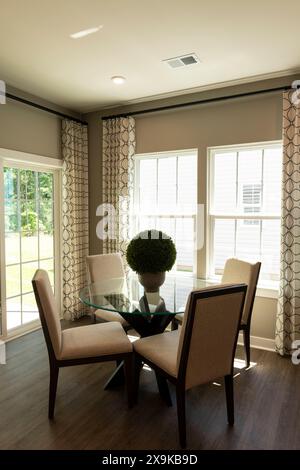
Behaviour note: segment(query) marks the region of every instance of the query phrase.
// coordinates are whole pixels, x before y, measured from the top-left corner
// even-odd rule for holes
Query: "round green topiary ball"
[[[126,256],[127,261],[132,270],[140,274],[147,273],[154,273],[168,271],[172,268],[175,262],[177,253],[175,245],[171,237],[161,231],[155,230],[148,230],[141,232],[132,239],[127,247]]]

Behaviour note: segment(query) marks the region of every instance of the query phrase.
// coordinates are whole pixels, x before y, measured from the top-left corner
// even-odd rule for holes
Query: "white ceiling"
[[[192,0],[0,0],[0,78],[13,86],[63,106],[83,112],[164,94],[177,92],[223,82],[278,72],[298,71],[300,67],[299,38],[300,0],[254,0],[248,2],[237,0],[216,0],[212,1]],[[169,69],[162,59],[195,52],[201,60],[201,64],[175,70]],[[69,34],[101,24],[103,28],[98,33],[76,40],[70,38]],[[123,86],[115,86],[110,79],[112,75],[123,75],[128,79]]]

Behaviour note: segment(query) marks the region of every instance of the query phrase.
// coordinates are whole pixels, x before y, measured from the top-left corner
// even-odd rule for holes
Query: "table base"
[[[119,312],[122,316],[142,338],[151,336],[157,334],[163,333],[174,317],[174,314],[154,315],[129,314]],[[125,378],[123,366],[123,362],[121,362],[116,368],[114,372],[105,384],[104,389],[106,390],[124,384]],[[162,398],[168,406],[172,406],[172,402],[167,381],[167,380],[156,371],[156,379],[159,392]]]

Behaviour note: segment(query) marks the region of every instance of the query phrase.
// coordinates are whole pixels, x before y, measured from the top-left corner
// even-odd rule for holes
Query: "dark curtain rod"
[[[188,102],[171,105],[163,106],[155,108],[151,108],[125,113],[113,115],[105,116],[101,117],[103,121],[116,118],[123,117],[135,116],[139,115],[171,110],[203,104],[233,99],[262,94],[273,92],[282,91],[286,91],[292,88],[289,86],[282,86],[276,88],[266,89],[232,95],[218,97],[205,99],[191,102]]]
[[[176,104],[141,110],[133,112],[123,113],[114,115],[104,116],[102,118],[103,121],[120,117],[126,117],[152,113],[177,109],[215,102],[224,101],[232,99],[268,93],[273,92],[282,91],[286,91],[292,88],[289,86],[284,86],[280,87],[260,90],[232,95],[218,97],[195,101]],[[52,109],[38,104],[23,98],[14,95],[6,92],[6,98],[16,101],[35,108],[52,114],[62,118],[68,119],[81,124],[85,125],[89,124],[87,122]]]
[[[38,109],[55,115],[61,118],[63,118],[71,120],[84,125],[87,125],[87,122],[84,121],[79,119],[65,114],[47,107],[38,104],[20,97],[14,95],[9,93],[5,93],[6,98],[19,102],[24,104]]]

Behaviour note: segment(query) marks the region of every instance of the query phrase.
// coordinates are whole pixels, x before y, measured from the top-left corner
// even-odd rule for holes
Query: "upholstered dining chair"
[[[244,345],[246,356],[246,366],[250,367],[250,332],[252,315],[258,280],[261,266],[261,262],[257,262],[253,264],[245,261],[234,258],[231,258],[226,261],[222,278],[222,283],[233,283],[240,282],[244,283],[248,286],[245,301],[243,313],[239,329],[243,332]]]
[[[88,274],[89,282],[92,283],[108,280],[114,278],[121,278],[125,277],[125,273],[122,258],[120,253],[107,254],[91,255],[86,257],[87,270]],[[102,309],[98,309],[93,312],[94,323],[98,319],[103,322],[118,321],[122,326],[126,331],[130,326],[129,324],[118,312],[108,311]]]
[[[133,344],[135,355],[135,400],[137,396],[139,376],[142,363],[145,363],[176,386],[177,409],[179,430],[180,445],[185,448],[186,442],[185,392],[198,385],[207,383],[221,377],[225,377],[225,383],[228,423],[233,426],[234,420],[233,379],[233,366],[234,356],[247,286],[243,284],[236,285],[223,285],[207,288],[192,292],[189,297],[183,321],[182,328],[153,336],[140,339]]]
[[[244,309],[241,321],[240,328],[243,333],[244,345],[246,357],[246,367],[250,367],[250,334],[251,322],[253,307],[261,265],[260,261],[253,264],[248,262],[234,258],[231,258],[226,261],[221,282],[222,283],[245,283],[248,287],[245,300]],[[178,323],[181,324],[183,320],[183,314],[179,314],[175,316],[175,321],[173,325],[173,329],[178,328]]]
[[[58,312],[47,272],[38,268],[32,280],[32,283],[41,321],[43,331],[48,351],[50,370],[49,404],[48,413],[49,419],[53,419],[59,370],[62,367],[110,361],[120,361],[124,360],[127,389],[128,406],[131,407],[132,403],[132,346],[120,323],[116,322],[111,322],[106,324],[90,325],[67,329],[62,331]]]

